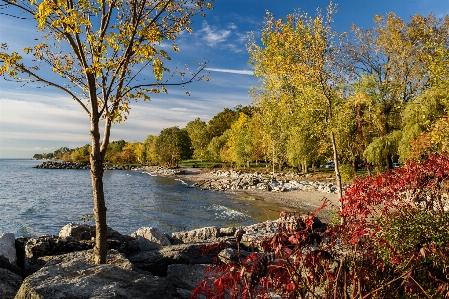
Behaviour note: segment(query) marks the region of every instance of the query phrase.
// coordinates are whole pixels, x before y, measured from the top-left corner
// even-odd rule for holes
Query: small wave
[[[188,186],[189,186],[186,182],[180,179],[174,179],[177,181],[181,182],[181,184]]]
[[[224,206],[220,205],[215,205],[215,204],[210,207],[207,209],[213,211],[215,216],[216,216],[216,219],[224,219],[233,220],[244,219],[248,217],[244,214],[235,210],[233,210]]]
[[[153,177],[158,176],[149,172],[143,172],[141,173],[147,174]]]

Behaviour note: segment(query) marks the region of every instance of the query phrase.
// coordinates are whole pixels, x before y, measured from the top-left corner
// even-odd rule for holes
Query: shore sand
[[[285,192],[277,192],[254,189],[250,189],[246,190],[230,190],[229,192],[233,193],[242,198],[252,200],[261,201],[266,203],[273,207],[272,212],[277,213],[282,211],[297,212],[304,214],[314,212],[317,208],[321,207],[325,199],[327,199],[328,204],[320,213],[321,217],[330,218],[333,211],[337,211],[339,204],[338,195],[333,193],[328,193],[317,191],[294,190]],[[183,168],[183,174],[174,175],[173,177],[191,183],[214,178],[209,172],[203,171],[197,168]],[[314,180],[312,177],[310,180]]]

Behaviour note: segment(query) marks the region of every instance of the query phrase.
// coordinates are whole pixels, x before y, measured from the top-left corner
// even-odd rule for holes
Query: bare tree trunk
[[[275,148],[274,139],[272,142],[272,178],[276,177],[275,176]]]
[[[90,132],[92,149],[91,150],[90,159],[92,188],[94,203],[94,211],[96,227],[96,237],[94,251],[95,264],[106,264],[107,248],[107,233],[106,210],[103,185],[103,165],[104,157],[108,143],[110,131],[110,122],[106,121],[104,141],[104,147],[103,149],[100,143],[99,123],[101,116],[98,110],[98,105],[95,86],[95,79],[92,74],[87,74],[88,78],[91,102],[90,124],[91,124]]]
[[[342,211],[344,204],[342,200],[341,200],[343,196],[342,190],[341,175],[339,169],[339,164],[338,153],[335,138],[335,136],[333,132],[331,132],[331,139],[333,151],[333,155],[335,168],[336,181],[337,187],[338,196],[340,203],[340,211]],[[341,221],[342,225],[344,223],[344,219],[342,217]]]
[[[96,228],[96,236],[94,252],[95,256],[95,264],[106,264],[107,248],[107,233],[106,210],[103,185],[103,163],[99,149],[94,150],[93,146],[90,160],[91,166],[91,172],[92,188],[94,203],[94,209]]]

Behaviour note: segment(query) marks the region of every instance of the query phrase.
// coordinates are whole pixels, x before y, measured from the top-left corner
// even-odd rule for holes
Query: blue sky
[[[207,18],[195,17],[192,34],[184,34],[179,38],[178,45],[181,51],[172,56],[173,61],[181,65],[208,60],[211,81],[194,83],[186,87],[191,95],[187,96],[182,88],[170,88],[168,95],[153,95],[150,102],[131,103],[131,111],[128,121],[112,126],[111,140],[142,141],[150,134],[157,135],[164,128],[175,126],[184,127],[186,123],[198,117],[206,121],[225,108],[232,108],[239,104],[246,105],[253,101],[248,95],[249,88],[258,84],[257,79],[251,75],[251,69],[247,62],[249,57],[245,48],[247,34],[253,31],[257,34],[267,10],[275,14],[277,18],[284,17],[298,9],[313,15],[318,7],[325,8],[330,1],[292,0],[215,0],[213,10],[207,11]],[[86,115],[76,103],[64,94],[50,88],[38,88],[40,85],[26,86],[0,79],[0,158],[31,158],[34,153],[52,152],[63,146],[78,147],[90,142],[89,133],[89,121]],[[390,11],[407,20],[410,16],[419,13],[426,16],[432,11],[438,18],[449,14],[449,0],[347,0],[333,2],[338,5],[339,11],[335,17],[334,28],[340,32],[348,32],[352,23],[365,28],[370,28],[373,24],[372,20],[375,14],[385,14]],[[0,43],[6,42],[14,49],[21,49],[35,43],[36,31],[32,23],[17,23],[17,20],[0,14]]]

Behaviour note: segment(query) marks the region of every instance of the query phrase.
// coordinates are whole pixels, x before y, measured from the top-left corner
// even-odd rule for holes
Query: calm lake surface
[[[157,177],[138,171],[115,171],[105,171],[104,178],[108,225],[123,234],[129,234],[144,226],[156,227],[167,233],[194,229],[207,226],[223,227],[253,224],[268,219],[267,211],[274,207],[260,201],[256,201],[228,193],[189,188],[180,181],[161,177]],[[90,174],[88,170],[72,170],[40,169],[32,168],[43,161],[0,159],[0,234],[10,232],[17,236],[28,236],[35,237],[45,234],[58,234],[61,227],[70,222],[82,222],[81,216],[93,213],[93,202],[91,188]]]

